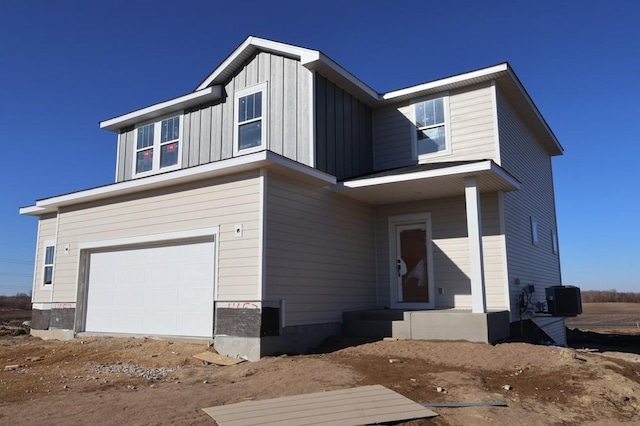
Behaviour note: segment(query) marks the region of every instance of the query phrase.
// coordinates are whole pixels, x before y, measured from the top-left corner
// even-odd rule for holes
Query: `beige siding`
[[[309,107],[312,97],[311,78],[312,74],[296,60],[261,51],[238,71],[224,86],[223,99],[213,104],[204,105],[185,111],[183,122],[183,137],[180,148],[183,168],[191,167],[233,157],[234,119],[234,96],[236,91],[263,83],[267,83],[267,107],[265,112],[267,117],[267,149],[304,164],[312,166],[311,137],[312,122]],[[121,134],[119,145],[118,172],[117,181],[128,180],[132,178],[134,155],[134,130]]]
[[[428,162],[441,162],[492,159],[497,161],[496,135],[495,128],[495,106],[493,100],[493,88],[489,85],[482,85],[449,93],[449,108],[450,114],[449,129],[451,137],[451,154],[430,158]],[[416,164],[417,159],[413,157],[412,137],[416,127],[412,122],[413,112],[411,103],[405,103],[381,108],[374,111],[374,165],[377,171]]]
[[[323,189],[294,182],[271,172],[267,177],[266,232],[266,300],[286,300],[286,325],[296,325],[335,322],[339,322],[343,311],[371,308],[375,306],[374,236],[373,208]]]
[[[76,302],[79,261],[79,244],[93,242],[219,226],[220,234],[218,245],[219,256],[218,269],[218,294],[220,300],[255,299],[259,297],[259,245],[260,179],[255,172],[151,191],[147,193],[121,197],[105,202],[90,203],[62,209],[58,227],[58,246],[54,287],[54,302]],[[243,238],[234,238],[234,224],[243,224]],[[64,245],[69,245],[70,251],[67,255],[61,254]]]
[[[378,304],[382,306],[388,306],[390,299],[390,262],[388,224],[389,217],[393,216],[429,212],[431,216],[434,282],[436,308],[448,308],[471,309],[471,291],[469,273],[469,258],[466,219],[465,201],[463,197],[454,197],[378,207],[376,217]],[[498,195],[494,193],[482,193],[481,197],[484,264],[487,300],[487,306],[489,310],[505,309],[505,291],[503,259],[503,240],[500,234],[500,228],[498,208]],[[443,295],[437,294],[439,286],[445,290]]]
[[[35,303],[40,303],[49,302],[51,295],[50,286],[43,287],[44,260],[45,250],[45,245],[47,241],[55,241],[56,233],[56,224],[57,218],[56,213],[39,217],[38,230],[38,237],[35,263],[34,284],[34,290],[32,300]],[[54,258],[54,281],[56,273],[55,269],[57,264]],[[57,257],[59,248],[56,244],[55,256]]]
[[[523,184],[521,190],[504,194],[507,257],[509,277],[511,305],[516,306],[523,285],[532,284],[536,286],[533,296],[533,303],[545,301],[544,287],[561,284],[559,257],[552,253],[551,233],[556,230],[556,218],[551,158],[544,148],[535,139],[524,123],[502,95],[498,92],[497,97],[502,166]],[[530,220],[532,216],[538,221],[539,246],[532,245]],[[512,313],[512,320],[518,319],[518,312],[514,309]],[[515,284],[515,279],[519,279],[521,286]]]

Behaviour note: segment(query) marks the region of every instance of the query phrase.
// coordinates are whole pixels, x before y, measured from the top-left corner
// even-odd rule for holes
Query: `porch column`
[[[476,177],[465,178],[465,196],[467,220],[468,240],[470,271],[472,306],[472,313],[487,313],[486,305],[485,284],[483,261],[482,237],[481,226],[482,222],[481,218],[480,195]]]

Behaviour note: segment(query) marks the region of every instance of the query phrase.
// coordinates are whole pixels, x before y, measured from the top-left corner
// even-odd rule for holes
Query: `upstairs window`
[[[55,247],[54,245],[47,245],[45,248],[44,262],[43,285],[52,285],[54,267]]]
[[[181,116],[176,116],[142,126],[136,128],[136,146],[134,170],[134,175],[147,174],[163,170],[169,170],[179,167],[180,160],[179,153],[181,121]]]
[[[448,98],[442,97],[414,103],[415,125],[416,129],[414,135],[415,151],[418,158],[425,156],[432,156],[446,154],[450,152],[450,148],[448,138],[447,120],[448,116]]]
[[[265,142],[265,115],[266,93],[266,83],[261,85],[241,90],[236,93],[235,112],[236,121],[235,130],[235,138],[236,142],[234,147],[235,153],[244,153],[257,151],[263,147]]]

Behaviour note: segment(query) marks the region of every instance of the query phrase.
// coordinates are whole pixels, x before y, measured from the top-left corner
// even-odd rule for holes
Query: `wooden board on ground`
[[[202,409],[221,426],[282,425],[340,425],[344,426],[403,421],[438,416],[436,413],[397,393],[380,385],[373,385],[341,390],[308,394],[256,401],[250,401]]]
[[[242,359],[233,358],[222,355],[212,352],[207,351],[193,356],[195,358],[208,363],[224,366],[228,366],[237,364],[246,361]]]

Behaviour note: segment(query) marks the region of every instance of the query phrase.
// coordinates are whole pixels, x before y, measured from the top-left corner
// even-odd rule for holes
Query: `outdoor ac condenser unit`
[[[548,309],[548,313],[554,316],[573,317],[582,313],[581,293],[579,288],[574,286],[552,286],[546,288],[546,297]]]

